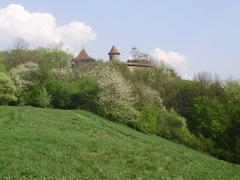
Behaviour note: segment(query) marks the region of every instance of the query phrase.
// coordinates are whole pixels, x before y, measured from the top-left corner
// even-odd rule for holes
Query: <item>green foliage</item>
[[[2,64],[0,60],[0,71],[1,73],[5,73],[6,75],[7,71],[7,70],[4,64],[3,63]]]
[[[2,73],[0,73],[0,105],[8,105],[8,104],[16,101],[17,100],[16,95],[16,88],[14,84],[10,78],[10,77]]]
[[[119,73],[120,71],[121,75],[127,80],[129,80],[133,77],[130,76],[132,76],[130,71],[127,65],[127,64],[112,62],[110,62],[111,66],[115,68],[113,69],[116,69]]]
[[[150,133],[154,133],[160,136],[168,139],[178,143],[181,143],[199,150],[204,151],[207,149],[206,145],[201,144],[200,140],[199,140],[193,135],[191,133],[188,129],[184,118],[180,116],[176,113],[167,111],[164,107],[159,107],[155,105],[151,105],[153,106],[145,107],[141,112],[138,121],[138,128],[142,131]]]
[[[154,105],[162,107],[162,99],[157,91],[148,86],[143,84],[143,83],[136,82],[133,84],[133,88],[134,94],[137,98],[136,99],[137,101],[135,106],[140,110],[145,107],[148,106]]]
[[[53,107],[58,108],[62,108],[66,109],[73,108],[79,108],[88,109],[94,111],[96,111],[96,105],[97,95],[100,91],[101,90],[97,81],[91,78],[87,77],[83,77],[83,78],[73,81],[66,81],[59,79],[50,79],[46,84],[47,89],[50,95],[51,95],[52,101],[51,103]]]
[[[99,83],[94,79],[90,77],[83,77],[80,79],[76,81],[78,82],[72,83],[71,108],[81,108],[89,110],[92,110],[93,112],[97,112],[97,109],[98,95],[101,91],[101,89]]]
[[[192,106],[193,108],[195,98],[200,97],[198,96],[203,96],[199,83],[198,83],[194,81],[184,80],[185,81],[181,81],[177,87],[177,93],[173,100],[175,102],[174,109],[181,115],[190,120],[193,119]]]
[[[184,118],[178,115],[177,113],[173,112],[168,112],[168,111],[164,109],[160,109],[157,121],[157,134],[163,137],[174,141],[180,143],[184,144],[190,147],[194,147],[196,149],[203,150],[204,147],[200,144],[199,140],[193,135],[191,133],[188,129]]]
[[[146,107],[143,109],[142,110],[139,116],[138,123],[138,129],[140,129],[142,131],[152,133],[156,133],[157,129],[157,122],[159,113],[158,108],[159,107],[153,106],[149,106],[151,107]]]
[[[178,77],[174,70],[168,67],[164,66],[160,66],[160,67],[152,69],[139,69],[134,71],[132,76],[132,83],[137,82],[147,86],[154,90],[158,92],[158,94],[161,98],[162,103],[169,109],[170,109],[174,106],[175,102],[174,98],[177,92],[178,91],[177,86],[180,80],[180,77]]]
[[[47,108],[49,105],[51,101],[51,97],[48,93],[45,88],[43,88],[39,90],[39,93],[37,97],[36,96],[36,100],[37,102],[39,107]]]
[[[230,159],[236,162],[240,163],[240,155],[239,157],[240,151],[240,105],[240,83],[237,81],[227,81],[224,88],[225,88],[226,94],[226,99],[225,104],[226,102],[226,108],[230,118],[229,127],[227,131],[228,133],[228,138],[227,142],[229,146],[228,148],[231,149],[232,153]]]
[[[58,50],[50,50],[45,53],[44,60],[53,63],[55,68],[68,68],[72,65],[71,64],[72,55],[65,52],[66,51]]]
[[[52,99],[51,100],[51,95],[49,94],[45,88],[46,87],[41,87],[34,85],[26,92],[22,93],[21,102],[24,105],[30,105],[32,106],[45,108],[49,107],[50,103]]]
[[[227,128],[228,117],[226,113],[225,108],[218,100],[211,99],[207,97],[200,97],[195,99],[195,101],[193,109],[193,118],[191,121],[191,127],[195,132],[199,133],[208,138],[212,138],[216,139],[217,137],[222,136],[225,132]]]
[[[5,53],[4,52],[0,52],[0,72],[4,73],[8,73],[7,69],[4,63],[5,55]]]
[[[38,57],[33,55],[35,54],[31,51],[26,49],[15,49],[13,50],[12,50],[8,52],[6,52],[6,56],[5,61],[6,64],[9,69],[12,68],[16,67],[17,65],[25,63],[30,61],[35,62],[38,60]]]
[[[46,84],[47,91],[48,91],[52,98],[51,105],[56,108],[63,108],[65,109],[70,107],[71,102],[72,86],[70,82],[61,80],[56,80],[52,79],[54,80],[48,80]]]
[[[52,50],[40,48],[38,49],[33,50],[25,49],[14,49],[5,53],[5,59],[4,57],[5,63],[9,69],[14,68],[18,65],[23,64],[27,62],[32,62],[41,64],[42,63],[46,62],[46,61],[50,63],[54,66],[60,68],[70,67],[70,63],[72,56],[72,55],[60,50]]]

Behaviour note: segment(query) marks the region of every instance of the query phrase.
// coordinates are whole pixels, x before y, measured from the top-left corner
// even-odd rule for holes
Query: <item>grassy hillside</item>
[[[209,156],[170,142],[158,137],[141,133],[133,130],[127,127],[110,122],[90,113],[83,111],[72,111],[40,109],[29,107],[0,107],[0,179],[81,179],[177,179],[239,179],[240,175],[240,166],[235,165],[215,159]]]

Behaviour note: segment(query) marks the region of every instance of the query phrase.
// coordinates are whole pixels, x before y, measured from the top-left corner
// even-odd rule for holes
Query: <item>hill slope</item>
[[[50,179],[151,179],[238,179],[240,176],[240,166],[224,162],[155,136],[143,134],[127,127],[110,122],[90,113],[83,111],[72,111],[58,110],[40,109],[29,107],[0,107],[0,179],[17,179],[22,178],[33,179],[37,178],[41,179],[45,178]]]

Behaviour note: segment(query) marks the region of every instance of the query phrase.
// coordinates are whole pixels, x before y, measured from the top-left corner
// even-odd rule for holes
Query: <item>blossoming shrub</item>
[[[125,123],[134,126],[138,113],[134,106],[136,100],[133,93],[133,89],[131,84],[127,80],[123,78],[122,74],[116,69],[114,63],[97,63],[90,68],[87,72],[81,69],[79,75],[82,76],[86,75],[95,78],[99,83],[102,90],[98,95],[97,101],[96,103],[98,107],[98,113],[102,114],[105,117],[117,122]]]
[[[2,73],[0,73],[0,105],[8,105],[8,104],[16,101],[17,100],[16,93],[16,88],[13,82],[10,78],[10,77]]]

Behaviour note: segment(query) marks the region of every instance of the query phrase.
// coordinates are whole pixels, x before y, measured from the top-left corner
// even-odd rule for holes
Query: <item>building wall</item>
[[[82,61],[84,62],[77,60],[73,60],[72,62],[72,66],[73,68],[77,68],[81,66],[89,66],[93,64],[94,62],[94,60],[89,59],[89,61]]]
[[[148,67],[138,66],[128,66],[128,67],[131,73],[132,72],[135,70],[142,69],[152,69],[152,67]]]
[[[115,54],[111,54],[110,56],[109,54],[109,60],[112,61],[120,61],[119,55]]]

